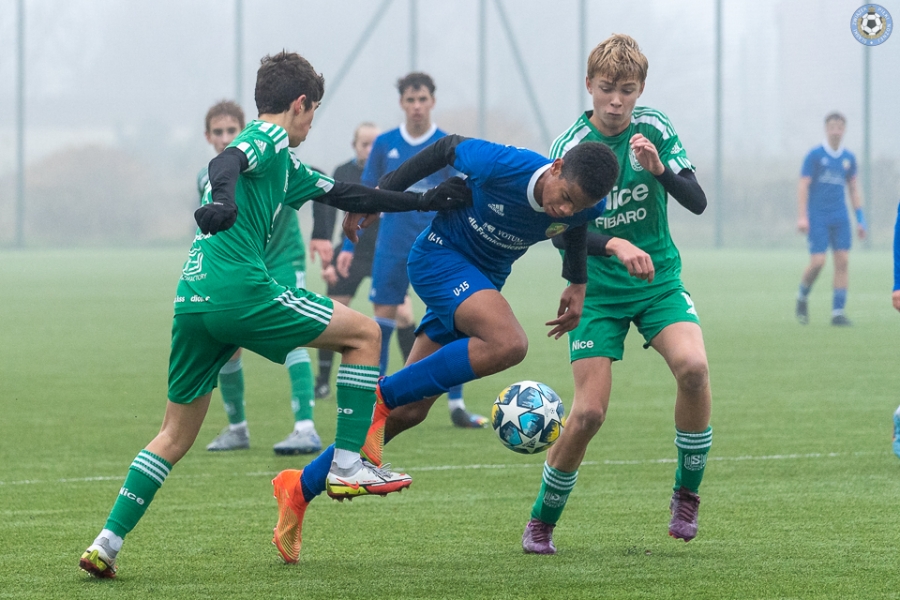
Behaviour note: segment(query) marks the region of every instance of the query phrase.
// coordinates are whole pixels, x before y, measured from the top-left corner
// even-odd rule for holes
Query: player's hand
[[[809,230],[809,222],[807,217],[799,217],[797,223],[797,231],[803,234],[808,234]]]
[[[649,254],[624,239],[614,237],[606,244],[607,251],[617,258],[625,265],[630,275],[636,278],[652,282],[655,275],[655,269],[651,258]]]
[[[571,284],[565,288],[561,296],[557,318],[545,324],[553,327],[547,336],[559,339],[564,334],[574,329],[578,325],[582,313],[586,289],[586,284]]]
[[[357,244],[359,240],[357,233],[358,230],[370,226],[379,217],[378,213],[371,214],[359,213],[348,213],[345,214],[342,226],[343,231],[350,241]]]
[[[338,276],[334,265],[329,264],[321,271],[321,275],[324,281],[330,286],[334,286],[338,280]]]
[[[867,230],[863,225],[859,224],[857,224],[857,233],[858,239],[863,240],[865,240],[867,236]]]
[[[234,204],[218,202],[213,201],[198,208],[194,213],[195,220],[202,233],[212,235],[228,229],[232,227],[236,221],[237,213],[237,206]]]
[[[422,196],[422,208],[419,209],[425,211],[444,210],[449,210],[472,205],[472,194],[465,182],[461,177],[455,176],[449,178],[437,186],[426,191]]]
[[[892,292],[892,299],[893,307],[898,311],[900,311],[900,290],[899,290]]]
[[[338,274],[345,279],[349,277],[349,272],[354,256],[354,252],[345,251],[341,251],[338,255],[336,263],[336,269]]]
[[[648,139],[641,134],[635,134],[630,140],[631,149],[634,153],[635,157],[641,165],[643,167],[655,176],[661,175],[665,169],[659,157],[658,152],[654,144]]]
[[[334,249],[331,240],[312,238],[309,245],[311,260],[313,263],[317,254],[318,254],[321,260],[322,268],[325,269],[329,266],[333,258]]]

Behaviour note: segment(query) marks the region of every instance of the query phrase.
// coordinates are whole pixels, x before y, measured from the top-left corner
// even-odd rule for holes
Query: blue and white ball
[[[495,401],[492,408],[492,426],[503,444],[513,451],[524,454],[531,454],[545,451],[557,441],[562,432],[565,409],[559,396],[547,385],[533,381],[522,381],[513,384],[503,390]]]

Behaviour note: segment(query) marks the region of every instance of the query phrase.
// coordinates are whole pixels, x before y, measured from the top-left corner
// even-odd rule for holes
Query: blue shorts
[[[407,272],[407,263],[408,255],[396,253],[388,254],[383,252],[379,253],[377,249],[372,265],[371,276],[372,280],[369,299],[373,304],[388,305],[403,305],[410,283]]]
[[[498,287],[481,271],[456,251],[428,242],[418,242],[413,247],[410,253],[408,264],[409,278],[415,291],[428,308],[415,333],[423,332],[434,342],[445,345],[457,339],[469,337],[454,328],[454,314],[459,305],[477,291],[488,289],[500,291]]]
[[[369,300],[375,304],[388,305],[403,305],[410,283],[407,273],[407,261],[410,249],[419,235],[430,223],[435,213],[430,212],[390,213],[382,215],[375,248],[371,274],[372,280]]]
[[[825,253],[829,247],[836,251],[849,250],[851,246],[852,236],[850,222],[845,211],[843,214],[831,215],[810,215],[808,240],[810,254],[816,254]]]

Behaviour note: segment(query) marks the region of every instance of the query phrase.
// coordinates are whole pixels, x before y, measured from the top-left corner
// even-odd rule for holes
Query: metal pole
[[[234,44],[235,60],[234,66],[235,70],[235,100],[238,104],[242,104],[243,88],[242,90],[243,78],[242,70],[243,54],[243,4],[242,0],[235,0],[235,40]]]
[[[864,69],[863,115],[863,209],[867,222],[871,223],[871,208],[873,204],[872,189],[871,146],[870,121],[871,117],[871,47],[863,45]],[[871,235],[867,235],[863,243],[865,248],[871,248]]]
[[[417,0],[410,0],[410,14],[409,18],[410,22],[410,27],[409,40],[410,46],[409,50],[410,54],[410,72],[413,72],[417,70]]]
[[[548,151],[552,141],[532,85],[528,76],[528,72],[524,62],[501,0],[494,0],[499,14],[501,23],[506,34],[509,43],[521,78],[526,89],[528,98],[538,124],[544,146]]]
[[[330,84],[326,81],[327,86],[326,90],[332,97],[351,68],[357,57],[391,4],[392,0],[384,0],[368,24],[348,56],[339,69],[333,80]],[[320,113],[329,105],[326,103],[316,112]]]
[[[715,7],[715,123],[714,127],[715,177],[715,204],[714,245],[717,249],[723,246],[723,213],[724,209],[723,188],[723,130],[722,108],[723,100],[722,63],[722,0],[715,0]]]
[[[580,0],[578,17],[579,23],[578,58],[579,70],[575,72],[579,74],[576,79],[578,86],[576,98],[576,112],[579,113],[583,111],[583,99],[585,91],[585,85],[579,76],[583,72],[586,74],[586,70],[583,71],[587,56],[587,13],[586,0]]]
[[[486,14],[487,0],[479,0],[478,32],[478,106],[477,110],[478,132],[478,136],[483,139],[486,137],[486,73],[487,67]]]
[[[24,0],[18,0],[17,5],[18,16],[17,29],[17,46],[16,119],[16,157],[17,161],[16,202],[16,247],[25,248],[24,222],[25,206],[25,148],[24,144],[25,128],[25,100],[24,96],[25,76],[25,13]]]

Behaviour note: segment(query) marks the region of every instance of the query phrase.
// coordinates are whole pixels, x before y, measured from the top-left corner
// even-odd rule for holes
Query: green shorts
[[[330,323],[333,311],[333,303],[329,298],[301,289],[285,287],[283,293],[274,299],[256,306],[209,312],[175,314],[173,324],[169,371],[168,398],[173,402],[183,404],[211,392],[216,386],[219,371],[238,348],[245,348],[282,365],[289,352],[317,338]]]
[[[593,357],[605,357],[620,361],[624,353],[624,340],[633,321],[645,340],[644,348],[648,347],[655,336],[666,327],[674,323],[685,322],[700,323],[693,301],[687,291],[679,284],[649,298],[631,302],[596,304],[590,305],[587,301],[578,327],[569,333],[570,353],[570,361]]]

